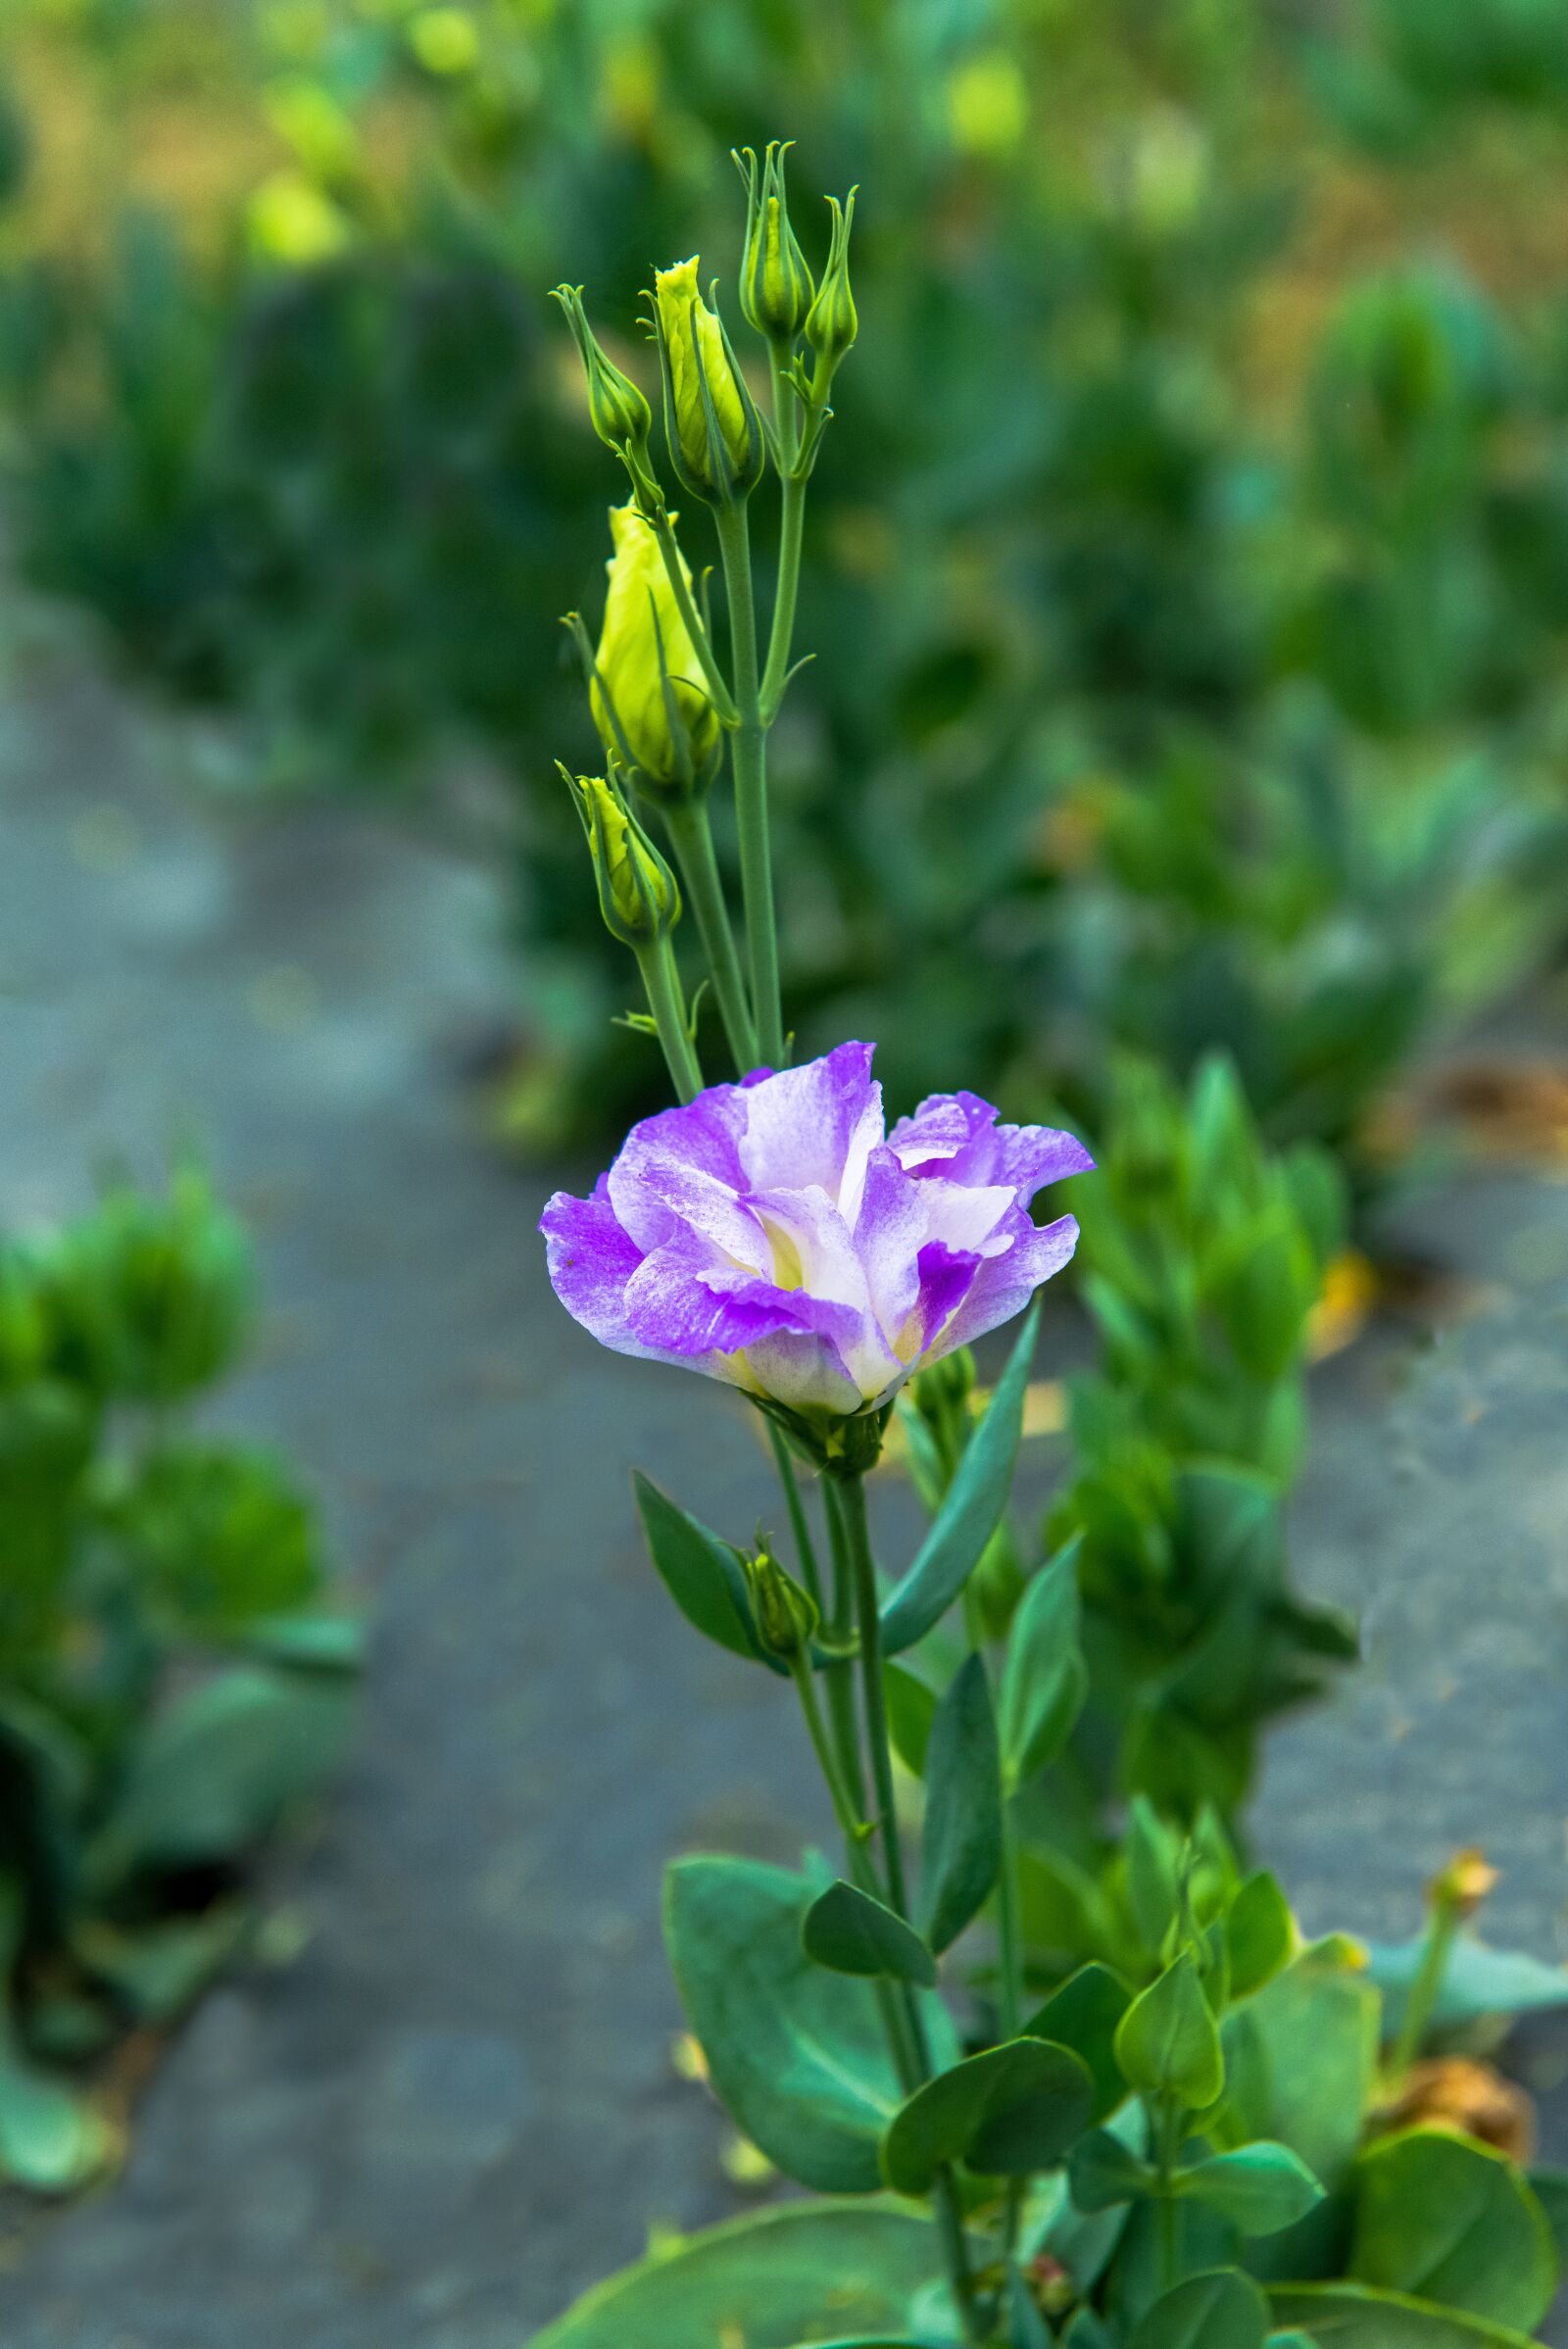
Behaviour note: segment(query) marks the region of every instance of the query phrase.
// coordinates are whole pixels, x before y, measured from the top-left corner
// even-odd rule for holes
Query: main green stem
[[[690,1103],[703,1089],[704,1079],[689,1032],[680,982],[668,935],[662,935],[652,943],[634,949],[648,1001],[676,1093],[682,1103]]]
[[[759,1054],[740,963],[726,906],[706,802],[699,800],[670,805],[664,810],[666,824],[708,961],[726,1038],[739,1076],[758,1066]]]
[[[862,1703],[889,1904],[906,1922],[909,1914],[894,1801],[891,1747],[888,1734],[880,1622],[880,1599],[866,1515],[863,1479],[856,1476],[836,1480],[832,1490],[854,1578],[859,1638]],[[952,2166],[939,2168],[932,2188],[933,2209],[965,2339],[976,2346],[987,2338],[964,2234],[961,2203]],[[932,2077],[932,2060],[923,2018],[912,1990],[903,1984],[905,2011],[914,2041],[922,2082]]]
[[[847,1864],[852,1882],[879,1902],[885,1891],[866,1844],[869,1829],[854,1799],[840,1757],[824,1723],[815,1690],[813,1670],[808,1655],[803,1653],[792,1659],[791,1668],[813,1751],[823,1775],[846,1846]],[[878,1977],[874,1983],[881,2019],[903,2093],[907,2097],[920,2084],[922,2077],[913,2038],[891,1982]]]
[[[730,622],[734,697],[739,718],[732,732],[732,757],[753,1013],[761,1062],[776,1068],[784,1064],[784,1049],[777,937],[767,807],[764,723],[760,705],[756,617],[747,509],[743,504],[716,507],[715,521],[723,566]]]
[[[1160,2191],[1157,2207],[1159,2281],[1161,2291],[1170,2291],[1182,2278],[1180,2211],[1178,2202],[1170,2187],[1180,2149],[1183,2120],[1180,2108],[1167,2104],[1155,2116],[1155,2150]]]

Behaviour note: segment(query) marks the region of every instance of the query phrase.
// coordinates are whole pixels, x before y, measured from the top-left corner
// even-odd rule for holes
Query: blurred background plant
[[[245,1875],[260,1840],[319,1782],[345,1728],[358,1641],[352,1620],[330,1612],[326,1566],[313,1507],[271,1453],[196,1431],[192,1411],[235,1363],[249,1335],[252,1279],[247,1239],[194,1168],[184,1167],[160,1199],[116,1181],[93,1211],[59,1229],[0,1244],[0,1507],[6,1554],[0,1581],[0,2174],[45,2191],[76,2186],[115,2154],[112,2084],[99,2063],[128,2030],[171,2025],[254,1923]]]
[[[893,1099],[910,1100],[962,1069],[1025,1116],[1051,1097],[1095,1123],[1113,1046],[1140,1048],[1183,1078],[1205,1047],[1226,1047],[1270,1138],[1329,1140],[1369,1179],[1368,1109],[1400,1062],[1557,953],[1567,860],[1559,647],[1568,613],[1568,247],[1540,185],[1568,159],[1568,38],[1553,0],[1495,0],[1432,12],[1405,0],[1173,0],[1080,10],[1056,0],[866,0],[828,15],[747,0],[695,12],[664,0],[18,0],[8,14],[0,388],[10,504],[26,570],[100,612],[131,661],[173,690],[235,713],[251,781],[440,794],[442,776],[478,756],[501,780],[525,982],[505,1122],[537,1146],[618,1124],[654,1085],[653,1058],[611,1021],[620,987],[551,762],[587,734],[552,614],[567,580],[593,618],[578,517],[604,485],[566,343],[541,295],[571,269],[598,318],[620,317],[698,220],[709,267],[735,262],[730,143],[794,131],[799,185],[872,185],[860,221],[861,380],[824,458],[798,641],[818,657],[778,734],[774,807],[791,878],[786,979],[806,1048],[874,1033]]]

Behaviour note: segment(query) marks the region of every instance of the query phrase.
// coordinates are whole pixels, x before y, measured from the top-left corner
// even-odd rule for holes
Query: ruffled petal
[[[1022,1218],[1023,1230],[1009,1248],[983,1261],[956,1311],[922,1359],[926,1362],[938,1360],[964,1345],[973,1343],[1023,1310],[1038,1288],[1070,1261],[1080,1232],[1076,1219],[1067,1215],[1045,1227],[1037,1227]]]
[[[547,1264],[553,1289],[567,1310],[597,1341],[615,1351],[643,1358],[673,1360],[679,1356],[635,1335],[626,1317],[626,1290],[644,1258],[620,1225],[610,1201],[607,1179],[601,1175],[588,1200],[558,1191],[547,1203],[538,1226],[547,1240]]]
[[[821,1189],[854,1219],[869,1150],[882,1137],[881,1095],[870,1075],[872,1046],[851,1042],[805,1067],[782,1071],[737,1091],[744,1106],[745,1128],[738,1148],[748,1191]]]

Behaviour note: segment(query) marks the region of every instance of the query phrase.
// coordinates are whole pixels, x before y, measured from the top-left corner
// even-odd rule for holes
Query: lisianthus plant
[[[625,469],[601,635],[572,618],[605,759],[601,774],[571,777],[605,922],[637,960],[646,1005],[630,1016],[662,1045],[677,1103],[636,1126],[588,1198],[557,1194],[542,1217],[555,1290],[579,1323],[613,1350],[698,1371],[759,1416],[775,1463],[790,1542],[726,1541],[641,1475],[636,1494],[653,1561],[684,1617],[745,1669],[789,1678],[842,1835],[842,1857],[789,1870],[717,1855],[684,1856],[669,1870],[664,1927],[673,1971],[713,2092],[765,2158],[812,2194],[696,2237],[600,2288],[539,2338],[547,2349],[1297,2349],[1327,2338],[1362,2349],[1518,2349],[1557,2288],[1560,2182],[1537,2180],[1418,2070],[1436,2026],[1475,2019],[1499,1978],[1462,1929],[1485,1885],[1475,1862],[1441,1879],[1422,1939],[1381,1966],[1345,1936],[1306,1942],[1274,1877],[1250,1865],[1202,1784],[1136,1791],[1099,1859],[1105,1947],[1062,1968],[1027,1944],[1024,1861],[1093,1685],[1086,1594],[1113,1615],[1102,1510],[1077,1493],[1037,1561],[1004,1526],[1044,1286],[1074,1253],[1076,1218],[1030,1212],[1040,1192],[1100,1181],[1074,1134],[1009,1123],[969,1091],[933,1096],[890,1123],[863,1041],[792,1067],[778,981],[765,753],[788,681],[806,493],[858,320],[848,272],[852,202],[838,206],[820,282],[790,226],[781,149],[740,158],[749,203],[739,303],[766,352],[766,393],[755,391],[695,260],[658,272],[651,301],[669,471],[713,516],[727,626],[718,629],[666,498],[646,395],[601,349],[576,288],[559,290],[584,362],[595,428]],[[1112,1339],[1106,1384],[1161,1441],[1220,1443],[1219,1479],[1282,1473],[1298,1433],[1291,1390],[1326,1226],[1323,1187],[1263,1162],[1224,1079],[1210,1078],[1194,1108],[1200,1163],[1233,1188],[1248,1238],[1191,1281],[1180,1217],[1201,1220],[1183,1157],[1176,1219],[1101,1234],[1096,1306]],[[1233,1606],[1236,1590],[1281,1595],[1253,1488],[1180,1494],[1164,1560],[1191,1544],[1233,1680],[1310,1620]],[[933,1515],[912,1559],[892,1574],[876,1558],[865,1490],[898,1410]],[[770,471],[780,486],[779,559],[764,631],[749,537],[750,500]],[[741,900],[738,936],[709,815],[726,762],[733,782]],[[701,1020],[673,941],[690,904],[717,1019]],[[976,1412],[970,1343],[1019,1323],[990,1399]],[[905,1849],[897,1762],[919,1798],[918,1867]],[[1149,1570],[1157,1581],[1160,1528],[1135,1489]],[[1096,1798],[1106,1818],[1128,1786],[1114,1771]],[[1220,1372],[1192,1351],[1197,1338],[1231,1350]],[[1210,1688],[1248,1725],[1248,1690]],[[1211,1418],[1251,1378],[1250,1408]],[[1107,1450],[1089,1464],[1116,1496]]]
[[[255,1921],[247,1865],[280,1817],[317,1787],[347,1727],[357,1650],[356,1624],[332,1608],[326,1556],[312,1502],[272,1452],[201,1432],[195,1410],[241,1355],[252,1320],[253,1276],[247,1236],[196,1168],[185,1166],[161,1199],[117,1180],[91,1211],[60,1226],[0,1241],[0,2178],[45,2192],[68,2191],[113,2162],[121,2138],[108,2064],[122,2033],[168,2029],[245,1940]]]

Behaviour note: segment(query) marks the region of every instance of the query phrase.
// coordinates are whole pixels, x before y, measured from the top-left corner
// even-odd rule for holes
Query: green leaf
[[[284,1465],[270,1452],[211,1444],[167,1446],[154,1452],[115,1508],[115,1521],[131,1549],[138,1573],[184,1634],[205,1639],[232,1638],[258,1622],[300,1611],[315,1597],[323,1578],[316,1512],[295,1487]]]
[[[708,2229],[609,2278],[534,2338],[529,2349],[700,2349],[739,2340],[749,2349],[790,2349],[793,2344],[842,2338],[845,2325],[898,2335],[911,2301],[941,2263],[927,2215],[876,2201],[786,2203]]]
[[[1268,2307],[1254,2282],[1235,2269],[1193,2276],[1162,2296],[1140,2320],[1130,2337],[1129,2349],[1263,2349],[1269,2323]]]
[[[841,1878],[822,1892],[806,1913],[801,1935],[806,1954],[820,1966],[851,1976],[888,1977],[934,1988],[939,1975],[932,1953],[907,1923],[879,1901]]]
[[[1190,2110],[1203,2110],[1221,2095],[1224,2084],[1224,2064],[1218,2031],[1202,1989],[1196,1957],[1188,1949],[1133,2003],[1115,2033],[1115,2054],[1125,2079],[1139,2092],[1176,2098]]]
[[[678,1608],[694,1628],[729,1651],[787,1675],[788,1666],[762,1649],[755,1637],[741,1563],[734,1549],[674,1502],[640,1471],[633,1471],[635,1496],[653,1563]]]
[[[1258,1994],[1226,2018],[1222,2035],[1226,2061],[1227,2113],[1239,2136],[1280,2141],[1297,2153],[1331,2192],[1341,2183],[1359,2145],[1363,2117],[1373,2093],[1377,2058],[1379,2000],[1365,1976],[1309,1956],[1298,1959]]]
[[[701,1855],[676,1860],[665,1873],[665,1935],[670,1962],[691,2027],[705,2050],[713,2088],[740,2128],[779,2169],[808,2185],[834,2192],[869,2192],[881,2183],[877,2148],[899,2099],[871,1986],[814,1966],[802,1947],[802,1920],[816,1888],[792,1872],[756,1862]]]
[[[1295,1925],[1289,1905],[1275,1877],[1269,1871],[1257,1871],[1241,1885],[1225,1917],[1225,1933],[1229,1959],[1231,1995],[1236,2001],[1253,1994],[1281,1973],[1290,1960],[1295,1943]]]
[[[1144,1947],[1157,1960],[1177,1912],[1181,1848],[1179,1838],[1161,1820],[1147,1795],[1133,1795],[1122,1845],[1128,1904]]]
[[[1025,1317],[1021,1332],[987,1408],[966,1446],[939,1513],[909,1569],[883,1605],[883,1651],[891,1656],[915,1643],[937,1623],[960,1591],[1005,1509],[1021,1429],[1024,1395],[1038,1335],[1040,1304],[1038,1297]]]
[[[925,2194],[942,2163],[961,2159],[982,2175],[1022,2176],[1049,2167],[1063,2156],[1085,2128],[1094,2094],[1084,2066],[1066,2050],[1033,2039],[1017,2039],[970,2058],[929,2081],[903,2105],[887,2131],[883,2153],[886,2181],[902,2194]]]
[[[1568,2170],[1536,2166],[1527,2171],[1527,2180],[1542,2208],[1551,2233],[1560,2269],[1568,2277]]]
[[[1088,1692],[1088,1670],[1079,1645],[1081,1614],[1077,1570],[1080,1542],[1075,1539],[1033,1577],[1026,1587],[1009,1633],[1001,1686],[1000,1736],[1005,1781],[1012,1786],[1037,1774],[1058,1757],[1074,1730]]]
[[[1293,2329],[1287,2332],[1271,2332],[1268,2336],[1267,2349],[1318,2349],[1316,2345],[1306,2333]]]
[[[979,1911],[996,1882],[1002,1853],[1002,1800],[999,1746],[985,1661],[972,1653],[957,1670],[938,1705],[926,1757],[927,1803],[922,1837],[921,1913],[924,1937],[933,1950],[945,1951]]]
[[[234,1858],[270,1833],[287,1807],[318,1787],[340,1748],[351,1715],[353,1687],[335,1676],[273,1671],[247,1664],[203,1683],[151,1721],[130,1760],[117,1799],[85,1858],[89,1876],[102,1887],[146,1868],[174,1868]]]
[[[1112,2349],[1111,2337],[1099,2318],[1092,2311],[1085,2309],[1075,2316],[1062,2338],[1062,2349]]]
[[[1325,2198],[1322,2186],[1297,2155],[1281,2144],[1259,2141],[1214,2156],[1178,2173],[1177,2191],[1219,2216],[1246,2237],[1265,2237],[1297,2224]]]
[[[1349,2268],[1350,2277],[1528,2331],[1541,2320],[1554,2295],[1559,2273],[1551,2233],[1540,2204],[1512,2165],[1501,2155],[1471,2140],[1445,2131],[1413,2129],[1376,2143],[1359,2158],[1352,2178],[1356,2201]]]
[[[1095,2102],[1090,2119],[1098,2126],[1123,2101],[1127,2090],[1114,2051],[1115,2033],[1133,1999],[1129,1986],[1109,1968],[1096,1961],[1083,1966],[1063,1983],[1023,2027],[1024,2034],[1068,2047],[1084,2064],[1095,2086]]]
[[[1437,2308],[1405,2296],[1340,2281],[1326,2284],[1287,2284],[1271,2287],[1271,2303],[1276,2320],[1302,2325],[1315,2349],[1538,2349],[1527,2335],[1482,2319]]]
[[[0,2174],[32,2192],[63,2195],[79,2189],[107,2166],[115,2150],[115,2133],[89,2098],[63,2079],[52,2076],[25,2060],[10,2042],[9,2031],[0,2044]]]
[[[1111,2131],[1102,2129],[1093,2130],[1072,2148],[1068,2168],[1072,2201],[1079,2211],[1090,2216],[1131,2201],[1155,2197],[1160,2190],[1159,2174]]]
[[[924,1778],[929,1740],[938,1701],[935,1690],[906,1668],[891,1661],[883,1667],[890,1738],[898,1758],[914,1777]]]

